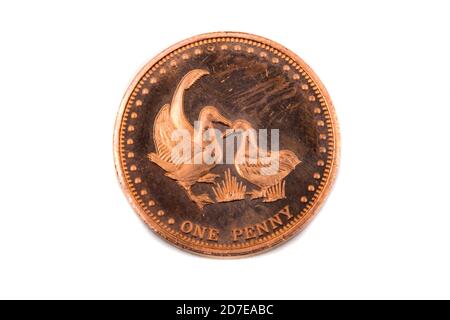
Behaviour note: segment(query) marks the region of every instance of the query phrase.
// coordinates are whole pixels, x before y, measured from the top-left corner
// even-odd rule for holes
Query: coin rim
[[[230,32],[215,32],[202,34],[188,38],[169,47],[157,55],[143,66],[131,82],[126,91],[122,99],[115,123],[113,142],[115,169],[121,188],[133,209],[148,226],[152,230],[158,234],[159,236],[175,246],[191,253],[203,256],[221,258],[233,258],[250,256],[265,252],[278,246],[295,236],[307,226],[320,210],[332,189],[336,178],[339,165],[340,155],[340,132],[336,113],[332,102],[327,90],[313,70],[296,54],[283,46],[269,39],[252,34],[240,32]],[[120,132],[123,116],[127,106],[130,97],[136,86],[145,74],[160,60],[172,52],[188,44],[203,40],[222,37],[228,37],[241,38],[255,41],[273,47],[286,55],[298,64],[307,73],[317,86],[326,102],[330,117],[333,132],[334,142],[334,155],[330,169],[328,178],[318,198],[302,219],[284,233],[265,242],[242,248],[231,249],[209,248],[204,249],[195,245],[181,243],[177,237],[172,235],[148,218],[146,213],[134,198],[127,184],[123,171],[120,150]]]

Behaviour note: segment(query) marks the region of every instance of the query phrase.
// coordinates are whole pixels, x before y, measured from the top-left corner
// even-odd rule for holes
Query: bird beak
[[[228,129],[223,133],[222,137],[225,138],[235,133],[235,130],[233,129]]]
[[[228,127],[230,127],[232,126],[232,122],[223,116],[221,115],[217,115],[215,119],[214,118],[213,122],[219,123]]]

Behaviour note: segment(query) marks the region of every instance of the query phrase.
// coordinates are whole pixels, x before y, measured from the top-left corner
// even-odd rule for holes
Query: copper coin
[[[230,32],[221,32],[194,36],[167,49],[150,61],[137,75],[124,96],[117,118],[114,139],[115,164],[120,183],[133,208],[151,229],[174,245],[201,255],[227,257],[251,255],[277,246],[299,232],[313,217],[327,196],[336,174],[339,149],[339,133],[334,109],[326,90],[314,72],[295,54],[273,41],[250,34]]]

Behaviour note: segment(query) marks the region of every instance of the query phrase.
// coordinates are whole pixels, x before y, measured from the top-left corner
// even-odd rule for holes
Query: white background
[[[173,1],[75,1],[10,1],[0,3],[0,105],[1,109],[0,244],[0,298],[301,298],[450,298],[449,122],[450,102],[450,8],[447,1]],[[121,98],[134,75],[152,57],[175,42],[200,33],[225,30],[250,32],[273,39],[297,53],[316,71],[331,95],[340,119],[342,146],[341,166],[338,179],[326,205],[305,232],[278,249],[255,257],[236,260],[220,260],[197,257],[181,251],[162,241],[143,224],[125,200],[115,176],[112,147],[113,126]]]

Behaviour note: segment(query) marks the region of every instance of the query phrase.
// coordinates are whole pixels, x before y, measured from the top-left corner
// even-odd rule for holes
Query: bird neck
[[[246,149],[249,148],[257,148],[256,139],[254,133],[249,130],[243,130],[242,135],[238,145],[238,149],[236,154],[240,157],[243,157],[246,153]]]
[[[184,85],[182,80],[177,87],[174,95],[172,99],[170,111],[170,116],[174,124],[177,129],[187,129],[193,136],[193,128],[186,117],[184,110]]]
[[[211,123],[204,119],[205,118],[200,117],[198,121],[196,122],[196,126],[194,132],[194,142],[198,144],[202,144],[203,140],[203,135],[206,129],[210,127]]]

